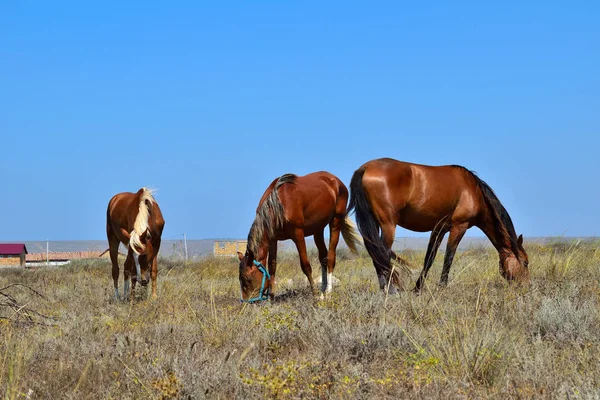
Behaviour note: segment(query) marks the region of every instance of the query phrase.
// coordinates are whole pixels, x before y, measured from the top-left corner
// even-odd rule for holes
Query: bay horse
[[[158,268],[157,264],[162,234],[165,222],[160,209],[153,195],[153,191],[143,187],[137,193],[125,192],[114,195],[108,203],[106,228],[114,283],[114,291],[115,300],[119,299],[118,288],[119,269],[118,260],[118,252],[119,244],[123,243],[128,249],[127,257],[124,264],[124,300],[130,296],[133,301],[136,282],[140,281],[142,287],[148,284],[149,272],[152,280],[152,298],[156,298],[156,283]],[[131,276],[132,289],[129,294],[129,280]]]
[[[517,237],[511,218],[492,189],[472,171],[458,165],[431,166],[409,163],[387,158],[370,160],[355,171],[351,180],[351,196],[349,210],[354,209],[358,227],[363,237],[365,246],[372,259],[382,290],[387,286],[392,294],[397,291],[391,284],[400,286],[399,277],[395,272],[391,277],[391,257],[398,258],[392,250],[397,225],[409,230],[420,232],[431,231],[423,268],[416,284],[415,291],[420,292],[444,235],[450,232],[439,285],[446,286],[451,265],[458,245],[467,229],[473,226],[480,228],[498,251],[500,274],[507,280],[528,280],[528,256],[524,248],[522,235]]]
[[[320,171],[301,176],[286,174],[273,180],[260,199],[255,218],[248,235],[247,249],[245,254],[238,252],[239,262],[239,277],[242,302],[253,302],[273,298],[275,293],[275,285],[277,250],[277,241],[291,239],[296,245],[302,270],[306,276],[313,294],[315,290],[311,265],[307,255],[305,237],[313,235],[318,251],[322,274],[321,292],[326,294],[332,291],[332,276],[336,261],[336,248],[341,234],[349,249],[356,254],[359,237],[347,215],[348,188],[337,177],[328,172]],[[330,229],[329,251],[325,245],[324,230],[328,224]],[[268,270],[264,267],[268,259]]]

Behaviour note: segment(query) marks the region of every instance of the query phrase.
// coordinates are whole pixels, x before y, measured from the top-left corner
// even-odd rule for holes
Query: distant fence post
[[[183,234],[184,240],[184,247],[185,261],[187,264],[188,258],[188,250],[187,246],[186,233]]]

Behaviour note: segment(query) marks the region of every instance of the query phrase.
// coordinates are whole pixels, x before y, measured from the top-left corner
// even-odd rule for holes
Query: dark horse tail
[[[381,227],[374,214],[365,193],[362,181],[366,169],[362,167],[355,171],[351,179],[350,188],[351,193],[349,202],[348,213],[354,210],[358,229],[363,237],[365,246],[369,254],[373,261],[378,276],[383,276],[389,279],[391,270],[391,259],[392,253],[391,249],[386,249],[381,232]],[[393,271],[392,281],[395,285],[400,286],[400,280],[397,271]]]

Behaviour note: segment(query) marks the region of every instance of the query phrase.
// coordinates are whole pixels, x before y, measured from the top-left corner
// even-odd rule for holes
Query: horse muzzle
[[[150,281],[146,279],[142,279],[140,283],[141,283],[142,286],[147,286],[149,282]]]

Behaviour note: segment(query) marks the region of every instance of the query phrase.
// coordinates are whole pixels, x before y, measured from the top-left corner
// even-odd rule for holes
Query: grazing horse
[[[449,232],[449,237],[440,282],[441,287],[447,285],[449,272],[458,244],[469,227],[476,226],[484,232],[499,253],[500,274],[507,280],[527,280],[529,276],[528,265],[528,256],[524,248],[522,235],[517,237],[511,218],[491,188],[473,172],[461,166],[429,166],[409,163],[387,158],[369,161],[356,170],[351,181],[351,196],[349,210],[355,209],[358,228],[363,236],[365,246],[373,261],[382,290],[387,284],[391,292],[396,292],[391,283],[399,286],[399,276],[394,273],[390,278],[390,260],[397,255],[391,250],[397,225],[413,231],[424,232],[431,231],[430,238],[422,271],[416,283],[415,291],[419,292],[435,257],[444,235]]]
[[[245,254],[239,253],[239,277],[241,289],[241,301],[252,302],[268,299],[267,295],[274,296],[277,250],[277,241],[291,239],[295,244],[299,254],[301,267],[309,282],[311,290],[315,293],[312,269],[307,255],[305,237],[313,235],[318,251],[322,274],[321,292],[328,293],[332,290],[332,275],[336,260],[336,249],[341,233],[345,242],[353,253],[357,253],[356,246],[360,239],[347,215],[348,190],[344,184],[335,176],[327,172],[317,172],[302,176],[286,174],[274,180],[263,194],[256,211],[256,216],[248,235],[248,246]],[[325,245],[324,230],[328,224],[330,230],[329,251]],[[268,259],[268,272],[264,267]]]
[[[107,235],[112,266],[112,276],[114,281],[115,301],[119,299],[118,290],[119,267],[118,262],[118,249],[120,242],[129,248],[124,267],[124,300],[130,296],[133,300],[136,282],[140,280],[141,286],[147,286],[149,279],[148,275],[151,266],[152,292],[152,298],[156,298],[157,260],[161,242],[161,237],[165,223],[160,209],[153,195],[152,189],[142,188],[136,193],[125,192],[114,195],[109,202],[107,212]],[[132,289],[129,294],[129,281],[131,275]]]

